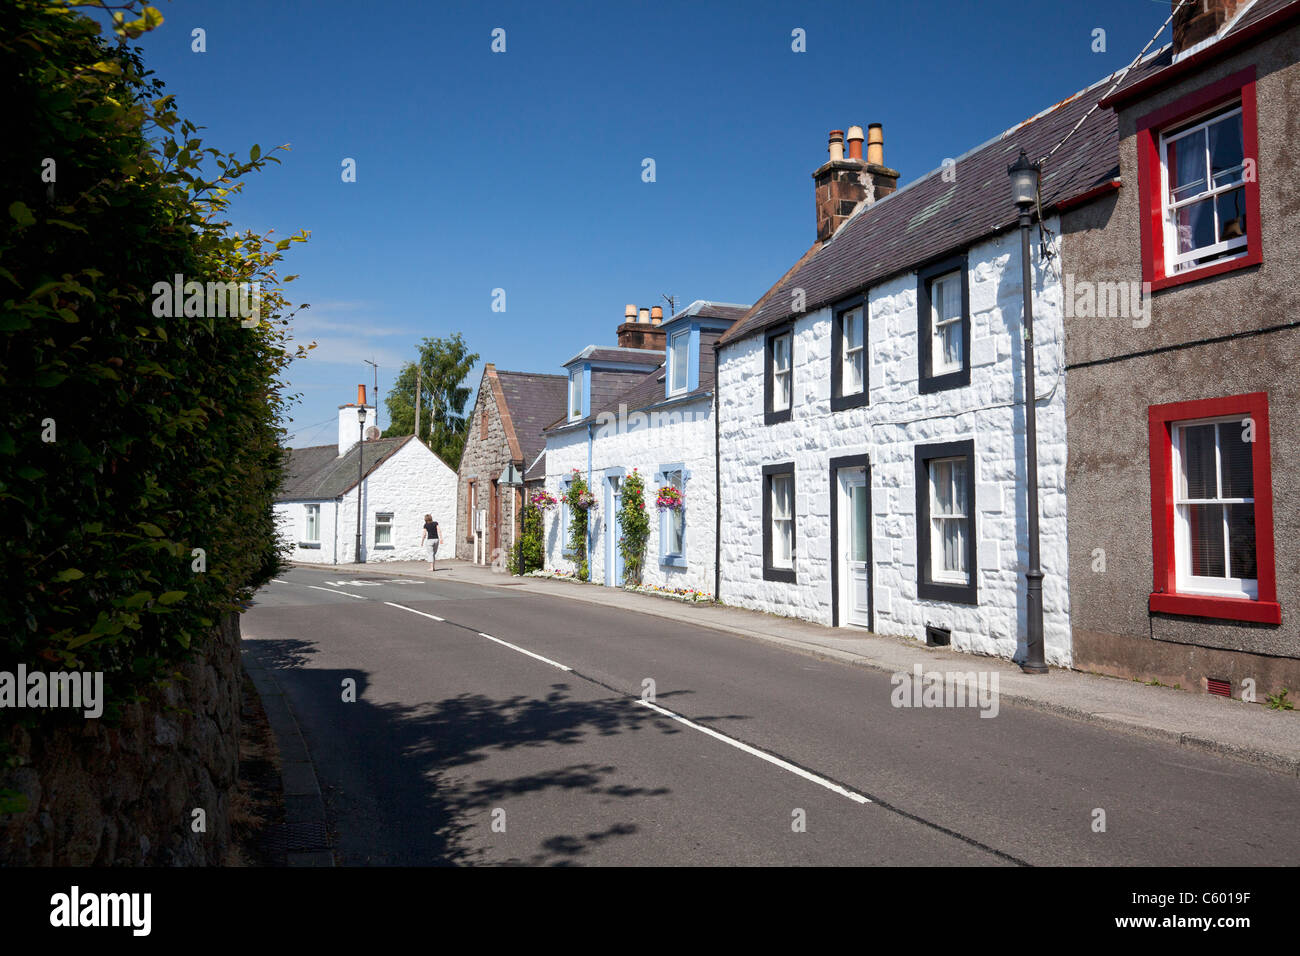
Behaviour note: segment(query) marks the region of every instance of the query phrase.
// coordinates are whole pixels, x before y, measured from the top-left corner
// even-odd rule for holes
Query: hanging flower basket
[[[545,512],[552,510],[557,506],[558,500],[555,496],[545,491],[541,491],[532,495],[529,502],[540,511]]]
[[[575,505],[583,511],[588,511],[595,510],[597,506],[597,499],[595,495],[588,491],[582,491],[577,494]]]
[[[680,488],[672,485],[668,485],[658,488],[656,495],[656,506],[659,511],[682,511],[684,507],[684,495]]]

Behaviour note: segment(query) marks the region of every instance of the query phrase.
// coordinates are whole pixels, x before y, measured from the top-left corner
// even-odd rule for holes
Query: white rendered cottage
[[[816,172],[819,233],[814,246],[721,341],[718,362],[721,521],[719,597],[727,603],[849,628],[860,627],[1011,659],[1025,654],[1028,534],[1022,320],[1022,256],[1007,172],[1022,146],[1036,159],[1064,139],[1095,99],[1081,93],[899,191],[896,172],[885,167],[879,127],[872,127],[869,154],[861,156],[862,129],[850,129],[850,157],[844,158],[838,131],[831,134],[831,159]],[[1059,220],[1053,210],[1110,178],[1114,158],[1114,118],[1098,110],[1044,166],[1041,190],[1046,231],[1032,230],[1041,547],[1046,660],[1059,666],[1071,663],[1064,481],[1066,448],[1064,342],[1058,258],[1044,263],[1040,246],[1059,253]]]
[[[622,586],[626,579],[619,544],[622,532],[617,516],[623,483],[635,470],[644,478],[646,509],[652,514],[640,583],[661,588],[713,592],[716,518],[713,399],[714,342],[747,311],[749,306],[697,301],[664,322],[660,310],[626,309],[627,318],[644,317],[620,326],[620,342],[627,341],[628,331],[652,335],[651,343],[665,345],[666,352],[652,352],[651,364],[629,379],[619,374],[619,389],[607,389],[607,376],[617,369],[609,361],[622,353],[625,360],[645,362],[645,353],[591,347],[565,365],[572,377],[568,417],[547,430],[545,489],[562,498],[575,468],[598,499],[588,521],[588,559],[591,581],[611,586]],[[547,567],[574,570],[574,556],[568,551],[568,508],[563,503],[548,516],[546,531]],[[685,505],[681,510],[656,510],[656,489],[671,485],[679,490]],[[604,399],[592,403],[592,393]]]
[[[456,536],[457,473],[414,436],[386,438],[370,437],[360,442],[360,410],[366,410],[365,433],[377,437],[375,406],[365,404],[365,386],[359,386],[358,403],[339,406],[339,442],[335,445],[290,449],[285,481],[276,498],[275,512],[280,539],[291,546],[290,560],[305,563],[343,564],[356,562],[358,480],[360,472],[361,526],[361,561],[368,562],[421,559],[427,555],[420,545],[425,513],[431,514],[438,523],[441,540],[439,555],[450,557]]]

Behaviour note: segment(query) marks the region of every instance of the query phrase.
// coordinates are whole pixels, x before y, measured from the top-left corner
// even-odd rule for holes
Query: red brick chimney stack
[[[828,143],[829,160],[814,172],[817,231],[817,241],[827,241],[862,203],[871,203],[895,191],[900,173],[883,164],[883,136],[880,124],[872,124],[869,128],[866,159],[862,155],[863,132],[860,126],[850,126],[848,133],[849,156],[844,156],[845,136],[843,130],[831,130]]]
[[[1249,0],[1190,0],[1179,8],[1179,0],[1171,0],[1175,11],[1172,25],[1173,31],[1173,51],[1176,55],[1200,42],[1216,35]]]
[[[625,308],[623,323],[617,327],[618,347],[664,351],[666,335],[660,325],[662,318],[662,311],[661,307],[647,308],[639,308],[634,304],[628,304]]]

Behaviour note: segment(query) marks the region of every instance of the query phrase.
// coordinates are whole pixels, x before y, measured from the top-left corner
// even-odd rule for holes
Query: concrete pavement
[[[910,639],[829,628],[809,622],[720,605],[693,604],[602,586],[564,580],[513,577],[486,567],[453,560],[440,560],[434,573],[422,562],[379,562],[366,565],[301,565],[346,574],[388,574],[509,588],[647,614],[758,640],[816,657],[892,673],[911,673],[918,663],[927,671],[997,671],[1002,699],[1093,724],[1255,764],[1290,776],[1300,776],[1300,711],[1273,711],[1264,706],[1200,693],[1056,668],[1047,677],[1027,675],[1010,662],[926,646]]]

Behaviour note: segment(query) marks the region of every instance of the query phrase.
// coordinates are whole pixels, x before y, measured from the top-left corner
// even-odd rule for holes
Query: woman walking
[[[436,557],[439,541],[438,523],[429,514],[425,514],[421,545],[428,548],[431,571],[436,571]]]

